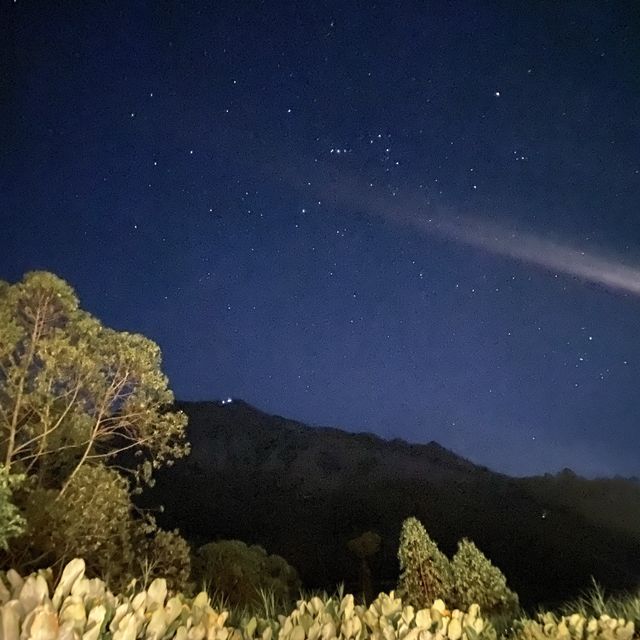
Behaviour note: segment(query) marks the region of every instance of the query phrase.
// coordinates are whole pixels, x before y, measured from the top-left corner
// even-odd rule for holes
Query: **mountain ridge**
[[[640,581],[640,486],[620,478],[591,482],[572,473],[516,478],[494,472],[444,448],[435,441],[420,445],[399,439],[387,440],[375,434],[346,432],[334,427],[317,427],[267,413],[241,400],[175,403],[189,416],[188,437],[193,446],[191,455],[157,474],[157,486],[145,500],[150,504],[163,502],[167,510],[157,518],[164,527],[179,527],[194,546],[216,539],[241,539],[283,556],[299,571],[307,587],[331,588],[340,581],[354,584],[359,564],[348,552],[346,542],[367,530],[376,530],[383,538],[381,551],[371,562],[378,589],[394,589],[398,568],[396,555],[400,525],[405,517],[416,515],[449,558],[462,537],[471,538],[503,572],[525,603],[550,602],[576,596],[591,585],[591,575],[608,588],[634,588]]]
[[[241,399],[233,399],[221,401],[176,401],[176,407],[180,409],[184,406],[205,408],[214,406],[225,410],[236,417],[240,417],[239,413],[252,416],[259,416],[263,421],[262,426],[266,426],[289,429],[296,431],[312,429],[326,436],[350,439],[357,441],[367,442],[383,449],[392,449],[406,452],[416,456],[425,453],[432,455],[439,455],[445,461],[461,468],[473,469],[484,472],[488,472],[505,478],[510,476],[493,470],[483,465],[475,463],[467,458],[448,449],[433,439],[426,443],[416,443],[407,441],[401,438],[388,439],[375,433],[364,431],[349,431],[332,426],[320,425],[311,425],[298,420],[287,418],[278,414],[270,414]]]

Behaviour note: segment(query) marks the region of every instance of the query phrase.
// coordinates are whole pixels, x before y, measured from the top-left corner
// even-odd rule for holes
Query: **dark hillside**
[[[559,492],[557,476],[517,480],[478,466],[433,442],[423,445],[384,440],[370,434],[354,434],[331,428],[313,427],[262,412],[238,400],[231,403],[179,403],[188,416],[192,455],[158,475],[156,487],[144,503],[164,503],[166,510],[159,519],[164,526],[177,527],[196,545],[219,538],[235,538],[264,546],[271,553],[279,553],[298,569],[306,586],[331,588],[341,580],[354,589],[358,564],[345,547],[348,540],[371,528],[382,536],[382,549],[371,565],[378,590],[394,588],[398,572],[396,553],[401,522],[410,514],[418,517],[445,553],[453,554],[458,538],[469,537],[502,569],[524,603],[561,601],[590,586],[591,575],[610,589],[634,588],[640,575],[640,546],[638,532],[630,525],[611,522],[594,511],[613,502],[622,482],[624,502],[614,502],[623,522],[640,522],[640,487],[628,480],[590,492],[594,482],[575,477]],[[571,492],[589,495],[589,502],[573,500]]]

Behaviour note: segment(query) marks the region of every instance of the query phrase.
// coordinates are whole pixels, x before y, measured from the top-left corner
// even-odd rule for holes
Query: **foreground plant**
[[[133,640],[140,638],[155,640],[285,640],[470,640],[495,640],[495,632],[480,615],[479,606],[473,605],[467,612],[447,610],[443,602],[438,599],[431,608],[418,610],[406,605],[392,593],[379,595],[368,608],[355,603],[352,595],[348,594],[340,599],[313,597],[309,600],[300,600],[288,616],[264,619],[253,617],[234,627],[228,625],[229,612],[213,608],[206,593],[202,592],[192,599],[180,594],[170,595],[165,579],[155,579],[145,591],[133,582],[124,594],[113,595],[102,580],[85,578],[85,562],[76,558],[65,567],[55,588],[51,588],[51,573],[43,570],[24,579],[11,569],[0,582],[0,628],[3,640]]]

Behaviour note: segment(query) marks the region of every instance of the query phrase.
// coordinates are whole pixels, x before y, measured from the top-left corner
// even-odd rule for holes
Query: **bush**
[[[28,525],[25,535],[15,543],[16,556],[23,558],[38,558],[37,567],[44,566],[60,567],[77,555],[85,558],[88,572],[104,579],[114,588],[122,588],[130,579],[129,570],[134,554],[130,539],[131,507],[127,481],[116,472],[101,465],[81,467],[63,495],[57,490],[34,487],[27,493],[24,507]]]
[[[147,538],[142,546],[145,550],[144,558],[139,564],[143,577],[143,585],[147,586],[153,579],[162,578],[166,580],[168,588],[171,592],[186,591],[191,591],[189,580],[191,572],[191,550],[186,540],[180,536],[178,530],[168,531],[154,528],[150,538]]]
[[[260,600],[260,590],[270,592],[277,601],[290,603],[298,594],[300,584],[296,570],[278,555],[270,555],[261,547],[256,545],[248,546],[243,542],[236,540],[224,540],[206,544],[198,549],[193,560],[194,577],[199,581],[198,586],[205,585],[223,594],[231,606],[256,605]]]
[[[55,489],[33,488],[25,494],[25,513],[28,524],[25,534],[16,540],[12,548],[14,558],[39,558],[36,567],[49,566],[57,569],[76,556],[84,557],[88,574],[103,578],[112,590],[122,590],[134,578],[148,582],[162,574],[171,590],[185,589],[190,571],[190,553],[187,543],[177,533],[159,530],[152,519],[135,518],[127,481],[116,470],[100,465],[81,467],[63,495]],[[15,561],[20,570],[25,568]]]
[[[169,597],[165,580],[156,578],[143,592],[137,586],[123,594],[112,594],[100,580],[89,580],[84,577],[85,565],[81,559],[74,559],[66,566],[56,587],[52,590],[49,571],[33,574],[25,580],[12,570],[0,578],[0,617],[4,640],[32,639],[49,640],[70,638],[128,640],[139,638],[171,640],[318,640],[322,639],[349,640],[415,639],[426,640],[496,640],[495,630],[480,615],[476,604],[467,612],[445,610],[443,601],[437,601],[432,608],[414,611],[393,594],[381,594],[367,607],[355,604],[353,595],[349,594],[337,599],[314,597],[306,601],[301,599],[289,614],[267,619],[252,618],[241,620],[238,627],[230,625],[229,612],[213,607],[207,594],[202,592],[192,599],[179,594]],[[615,640],[632,640],[624,635]],[[603,636],[593,640],[608,640]]]

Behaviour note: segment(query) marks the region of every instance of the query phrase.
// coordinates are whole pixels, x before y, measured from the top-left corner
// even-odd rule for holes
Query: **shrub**
[[[57,489],[33,488],[27,493],[24,507],[28,525],[25,536],[16,542],[16,555],[23,558],[39,558],[37,566],[51,566],[58,569],[78,554],[85,558],[88,572],[104,579],[114,588],[120,588],[130,580],[129,570],[134,554],[130,539],[131,507],[127,481],[116,472],[101,465],[81,467],[66,491],[62,496]]]
[[[147,586],[153,579],[160,578],[165,579],[169,590],[173,592],[184,591],[191,591],[189,580],[191,572],[191,550],[186,540],[180,536],[178,530],[170,531],[159,529],[152,529],[151,536],[147,538],[142,546],[144,550],[144,558],[138,562],[142,575],[143,585]]]
[[[193,572],[199,587],[203,583],[224,595],[231,606],[255,605],[261,601],[260,591],[271,592],[276,600],[290,602],[297,596],[300,584],[296,570],[278,555],[268,555],[264,548],[256,545],[248,546],[243,542],[236,540],[224,540],[204,545],[198,549],[193,560]]]
[[[113,469],[99,464],[80,468],[63,495],[55,489],[33,488],[27,493],[24,508],[28,525],[24,535],[16,539],[11,551],[15,558],[39,558],[38,564],[31,562],[31,567],[50,566],[57,570],[77,554],[84,557],[88,574],[103,578],[112,590],[122,590],[134,578],[148,582],[156,577],[166,578],[170,590],[184,589],[190,573],[190,553],[187,543],[177,533],[159,530],[152,519],[135,518],[127,480]]]
[[[578,613],[558,618],[553,613],[539,613],[536,620],[524,620],[516,624],[513,640],[631,640],[636,637],[634,623],[623,618],[613,618],[606,614],[602,614],[599,618],[592,617],[587,618]]]
[[[102,581],[84,578],[85,566],[81,559],[74,559],[64,569],[55,589],[51,588],[49,570],[24,578],[12,570],[0,578],[0,616],[3,640],[58,640],[80,638],[84,640],[133,640],[137,638],[152,640],[340,640],[496,640],[495,630],[481,617],[477,604],[467,612],[446,610],[442,601],[437,600],[431,608],[415,611],[394,595],[381,593],[368,608],[355,603],[353,595],[349,594],[337,599],[316,597],[299,601],[289,614],[267,619],[242,619],[237,627],[230,625],[229,612],[212,607],[208,594],[203,591],[192,599],[179,594],[170,597],[165,580],[160,578],[153,581],[146,590],[139,590],[137,585],[123,594],[113,595]],[[629,636],[616,636],[615,640],[630,640]],[[594,640],[608,640],[603,636]]]

